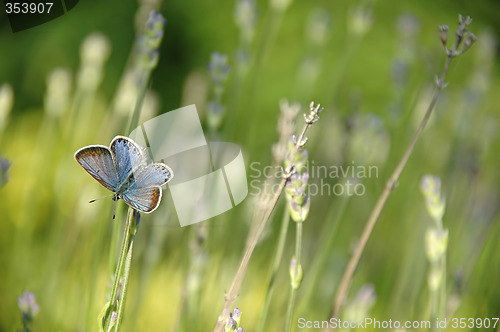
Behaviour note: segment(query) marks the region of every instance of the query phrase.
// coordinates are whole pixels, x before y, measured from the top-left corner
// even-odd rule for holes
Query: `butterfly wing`
[[[134,141],[127,137],[121,136],[116,136],[112,141],[110,145],[110,149],[113,155],[120,184],[127,180],[132,171],[139,166],[145,163],[145,158],[143,154],[142,150]]]
[[[133,172],[134,178],[134,182],[125,192],[121,194],[121,198],[130,206],[145,213],[153,212],[160,204],[162,193],[160,186],[170,181],[173,177],[173,171],[167,165],[160,163],[153,163],[153,164],[140,166]]]
[[[77,162],[96,180],[102,185],[109,190],[115,192],[119,183],[119,177],[109,148],[101,145],[93,145],[91,146],[83,147],[75,152],[74,157]]]
[[[159,205],[162,197],[162,192],[160,187],[150,187],[148,188],[141,188],[128,190],[128,191],[121,195],[121,197],[125,203],[135,209],[146,213],[150,213],[154,211]]]

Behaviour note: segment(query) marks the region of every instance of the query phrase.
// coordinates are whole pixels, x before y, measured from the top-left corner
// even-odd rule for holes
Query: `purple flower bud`
[[[239,308],[235,308],[234,311],[234,315],[232,316],[236,319],[239,319],[241,315],[241,312]]]
[[[113,311],[111,315],[110,322],[112,324],[114,324],[116,322],[117,316],[117,312],[115,311]]]
[[[166,22],[165,18],[159,13],[158,13],[154,10],[152,10],[148,18],[146,25],[147,33],[151,33],[154,35],[159,30],[163,30],[163,28]]]
[[[26,319],[30,320],[37,314],[39,310],[39,306],[37,302],[36,303],[36,298],[33,292],[24,291],[22,295],[18,297],[18,305],[24,319]]]
[[[8,181],[7,173],[9,169],[11,164],[10,161],[0,156],[0,187],[1,187],[7,183]]]
[[[229,318],[227,323],[226,326],[228,328],[234,329],[235,327],[235,322],[233,318],[231,318],[233,317]]]
[[[308,172],[304,172],[301,176],[301,181],[303,185],[307,185],[309,177],[309,176]]]
[[[228,59],[227,55],[216,52],[212,53],[210,62],[207,67],[211,77],[214,84],[219,85],[226,79],[230,71],[231,67],[227,63]]]

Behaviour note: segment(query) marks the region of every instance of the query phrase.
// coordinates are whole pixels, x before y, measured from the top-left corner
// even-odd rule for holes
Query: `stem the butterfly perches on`
[[[118,331],[123,316],[125,299],[127,292],[134,242],[135,235],[138,229],[140,218],[140,213],[130,207],[128,210],[124,236],[122,244],[113,284],[110,300],[106,303],[99,316],[98,321],[100,331]]]

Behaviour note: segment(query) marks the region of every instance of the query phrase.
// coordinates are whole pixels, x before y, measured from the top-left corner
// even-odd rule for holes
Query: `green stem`
[[[115,270],[116,272],[116,264],[115,260],[117,255],[118,242],[120,237],[120,223],[116,220],[120,219],[118,215],[116,215],[116,219],[113,222],[111,239],[109,256],[108,261],[109,259],[108,265],[109,263],[109,272],[110,274],[114,273]]]
[[[285,328],[285,332],[287,332],[291,331],[292,322],[293,318],[293,310],[295,306],[295,302],[296,298],[297,290],[292,287],[290,296],[288,304],[286,322]]]
[[[445,318],[446,312],[446,249],[445,251],[437,264],[437,269],[440,269],[441,279],[440,286],[438,290],[436,290],[436,298],[437,296],[436,305],[436,314],[439,319]],[[437,226],[441,235],[444,231],[442,218],[437,221]]]
[[[439,299],[438,294],[439,289],[431,289],[430,292],[431,292],[430,297],[430,317],[431,321],[435,321],[438,317],[437,309],[439,305],[438,304]],[[434,273],[437,267],[433,264],[430,269],[430,273]],[[430,330],[435,331],[437,330],[437,326],[435,326]]]
[[[296,250],[295,254],[296,262],[296,273],[299,270],[301,262],[301,254],[302,240],[302,236],[303,222],[297,222],[296,244]]]
[[[129,276],[130,275],[130,271],[134,242],[132,237],[130,244],[129,249],[125,263],[125,268],[124,272],[122,290],[119,302],[119,305],[117,315],[115,328],[115,332],[118,332],[120,327],[123,315],[125,304],[125,298],[127,293]]]
[[[265,75],[261,74],[264,70],[276,41],[280,27],[286,8],[281,9],[276,8],[271,5],[266,14],[263,24],[262,32],[259,38],[257,50],[249,77],[249,90],[247,93],[247,97],[242,101],[248,110],[254,109],[258,110],[257,100],[260,100],[259,96],[262,77]],[[259,137],[260,133],[257,119],[259,118],[262,113],[250,118],[251,122],[249,128],[251,128],[247,135],[249,144],[254,144],[259,141]]]
[[[291,331],[291,329],[293,318],[293,314],[295,306],[296,301],[297,291],[300,286],[300,281],[298,285],[294,285],[294,279],[299,278],[299,271],[301,268],[301,264],[300,262],[301,258],[302,236],[302,231],[303,227],[302,226],[303,222],[297,222],[296,233],[295,263],[295,268],[293,272],[294,278],[292,278],[291,287],[291,292],[288,305],[286,323],[285,327],[285,331],[287,332]]]
[[[370,237],[373,229],[383,209],[388,198],[398,183],[399,178],[412,154],[415,147],[434,109],[441,92],[445,85],[445,78],[454,55],[448,55],[442,72],[437,82],[433,95],[425,114],[413,137],[391,176],[387,181],[385,187],[373,209],[365,225],[359,241],[356,246],[338,287],[338,291],[333,303],[333,309],[329,317],[339,317],[341,307],[344,302],[350,287],[351,281],[361,256]]]
[[[143,75],[142,79],[143,81],[141,85],[140,83],[140,88],[137,99],[132,117],[130,123],[128,132],[131,133],[138,125],[141,112],[143,103],[145,96],[152,71],[150,70],[146,70]]]
[[[108,309],[105,315],[105,325],[104,323],[105,330],[108,330],[110,326],[112,312],[118,309],[123,311],[123,307],[130,268],[130,263],[132,256],[133,241],[135,233],[134,211],[131,207],[128,210],[127,218],[123,240],[117,267],[115,273],[113,286]],[[119,303],[116,303],[116,298],[120,282],[123,276],[123,280]],[[120,324],[120,320],[122,312],[118,312],[118,314],[115,329],[116,332]]]
[[[324,85],[329,88],[326,92],[332,97],[329,104],[335,105],[337,100],[338,95],[340,86],[344,81],[347,70],[351,67],[350,63],[354,58],[354,56],[359,47],[363,36],[361,35],[356,35],[348,37],[348,42],[337,65],[330,75],[331,79],[330,83]]]
[[[442,277],[440,295],[440,304],[438,314],[440,319],[444,319],[446,316],[446,259],[446,253],[445,253],[441,261],[441,269]]]
[[[290,216],[288,205],[285,205],[280,233],[273,263],[272,270],[267,292],[264,306],[258,327],[257,332],[263,332],[267,318],[270,304],[273,295],[274,289],[275,280],[282,258],[289,224]]]
[[[315,293],[316,286],[318,285],[318,279],[323,276],[323,271],[327,263],[327,259],[331,256],[332,248],[337,232],[337,228],[344,215],[347,205],[351,198],[352,197],[338,197],[335,204],[331,204],[326,214],[325,220],[329,221],[322,230],[320,239],[317,247],[319,251],[319,255],[314,255],[310,266],[308,269],[308,277],[305,277],[304,287],[302,294],[301,306],[298,308],[303,308],[310,305],[311,299]]]

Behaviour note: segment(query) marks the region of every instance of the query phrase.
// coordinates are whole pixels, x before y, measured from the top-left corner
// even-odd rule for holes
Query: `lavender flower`
[[[257,12],[256,7],[255,0],[237,0],[234,14],[234,18],[237,25],[240,30],[241,36],[244,42],[248,43],[252,40],[254,35],[257,18]]]
[[[289,272],[291,280],[291,285],[293,289],[297,289],[299,288],[302,281],[303,275],[303,271],[301,265],[297,266],[297,262],[295,257],[291,259],[291,260],[289,268]]]
[[[30,319],[30,320],[35,317],[39,310],[39,306],[36,300],[35,294],[32,292],[24,291],[22,295],[18,297],[18,305],[24,318],[26,319]]]
[[[285,168],[288,169],[293,166],[297,172],[301,172],[306,165],[307,164],[308,154],[307,150],[299,150],[295,153],[294,160],[290,160],[295,150],[295,140],[294,136],[290,136],[287,144],[287,148],[286,157],[284,163]]]
[[[441,182],[439,177],[429,175],[425,175],[422,179],[421,186],[421,190],[424,197],[426,201],[426,206],[429,213],[433,219],[437,224],[440,224],[444,214],[445,206],[445,200],[444,195],[441,194]]]
[[[146,23],[145,31],[139,42],[142,63],[144,67],[151,70],[156,67],[159,57],[159,47],[161,43],[163,36],[163,31],[166,21],[164,17],[159,13],[153,10],[152,10]]]
[[[224,332],[231,332],[235,331],[242,332],[243,328],[239,326],[240,323],[241,313],[240,309],[236,308],[235,308],[233,313],[230,313],[228,318],[226,322]]]
[[[306,194],[309,175],[307,172],[300,174],[294,173],[290,178],[286,185],[285,189],[290,215],[295,222],[302,222],[306,220],[309,213],[310,207],[310,198]]]
[[[7,173],[9,169],[11,164],[10,161],[0,156],[0,187],[2,187],[8,182],[8,178]]]
[[[216,85],[220,84],[226,80],[229,74],[231,67],[227,64],[228,60],[228,56],[217,52],[213,52],[211,56],[211,60],[207,67],[211,78],[214,84]]]
[[[31,326],[35,317],[40,309],[38,303],[36,302],[36,298],[33,292],[24,291],[22,295],[18,297],[18,306],[20,310],[22,315],[22,319],[23,327],[19,332],[27,332],[31,331]]]
[[[228,64],[228,59],[227,55],[214,52],[211,56],[211,60],[207,67],[213,84],[212,100],[207,103],[207,119],[208,125],[211,130],[215,130],[219,128],[222,123],[222,120],[225,112],[225,108],[222,103],[222,97],[225,88],[223,83],[226,81],[230,72],[231,68]]]

